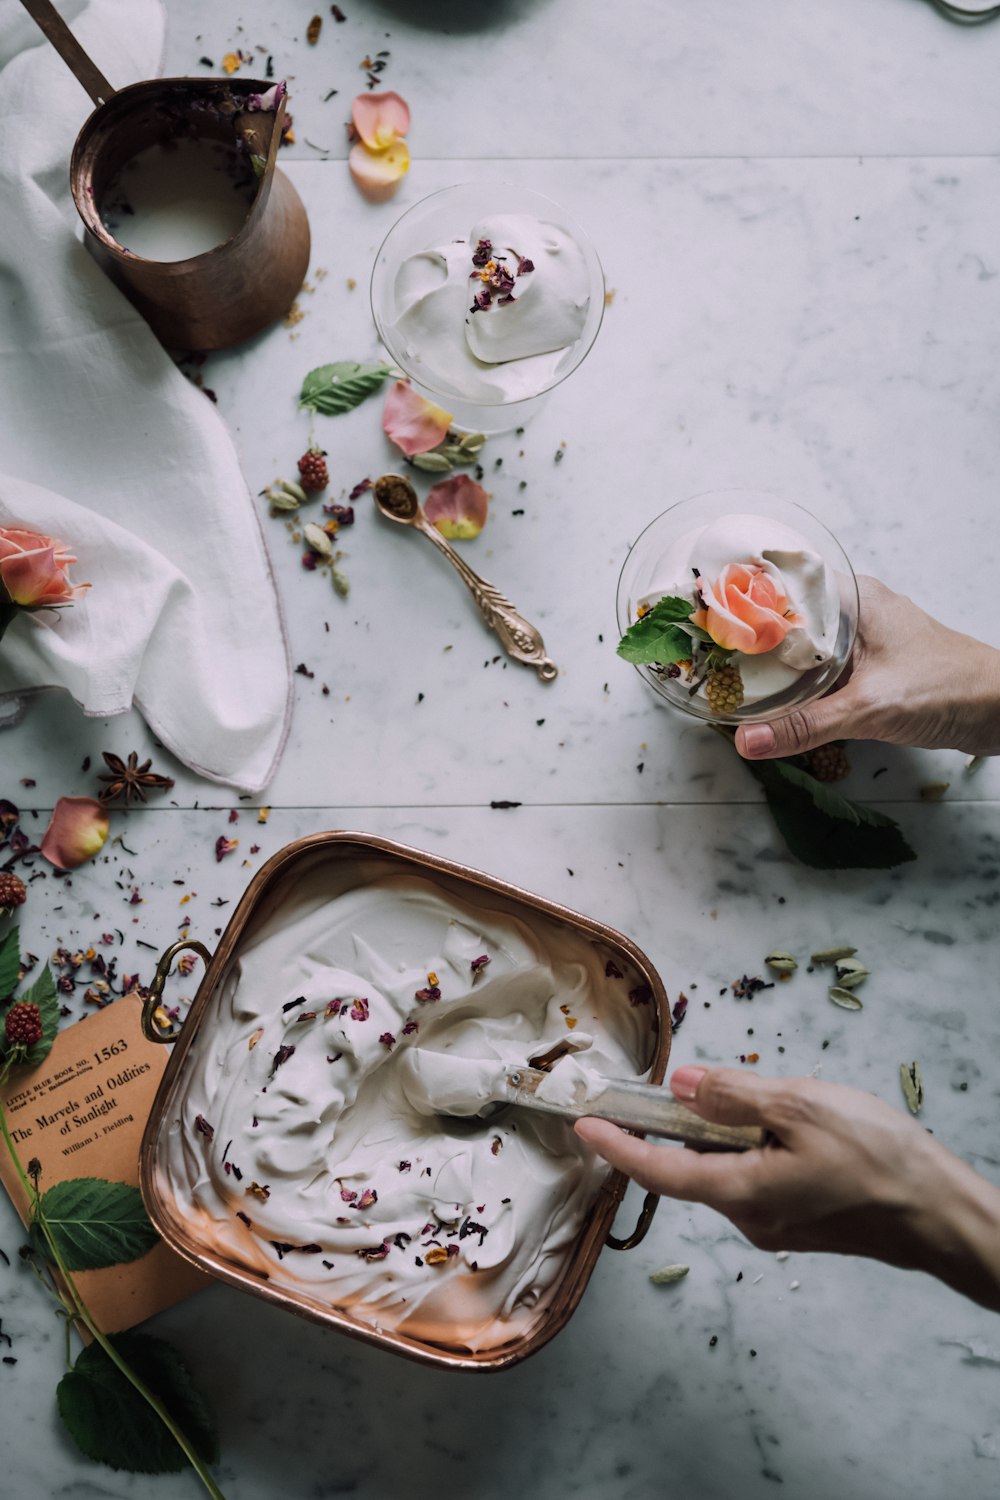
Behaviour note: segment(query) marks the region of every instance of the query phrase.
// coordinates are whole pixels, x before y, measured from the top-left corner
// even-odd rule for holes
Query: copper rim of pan
[[[166,1242],[185,1260],[219,1280],[266,1299],[295,1314],[326,1325],[359,1340],[425,1364],[461,1370],[499,1370],[513,1366],[539,1350],[563,1328],[579,1304],[604,1244],[627,1249],[640,1242],[650,1224],[656,1200],[648,1194],[635,1233],[619,1241],[610,1232],[628,1182],[623,1173],[611,1173],[598,1193],[557,1286],[534,1327],[503,1346],[477,1354],[448,1348],[370,1326],[320,1300],[262,1281],[258,1275],[202,1248],[184,1222],[173,1213],[171,1201],[157,1180],[156,1153],[164,1114],[203,1016],[238,949],[247,925],[266,899],[276,897],[283,882],[302,863],[326,852],[342,858],[379,856],[430,877],[441,876],[469,890],[490,893],[569,928],[631,965],[650,990],[650,1083],[661,1084],[665,1075],[671,1043],[670,1012],[662,980],[643,951],[616,929],[476,869],[376,836],[350,830],[315,833],[291,842],[273,856],[252,879],[234,911],[214,953],[206,956],[206,971],[185,1020],[154,1100],[140,1150],[140,1186],[148,1213]],[[184,945],[183,941],[166,950],[158,971],[159,989],[174,954]],[[158,990],[146,1006],[151,1013],[157,1002]]]

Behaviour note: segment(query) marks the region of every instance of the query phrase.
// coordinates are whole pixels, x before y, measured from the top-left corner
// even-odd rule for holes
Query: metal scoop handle
[[[767,1143],[768,1134],[762,1127],[724,1125],[706,1121],[682,1104],[672,1099],[663,1088],[627,1080],[610,1080],[600,1094],[581,1105],[559,1103],[537,1095],[538,1086],[551,1075],[534,1068],[515,1068],[506,1072],[504,1097],[511,1103],[574,1120],[586,1117],[600,1118],[627,1128],[678,1141],[703,1150],[746,1150],[761,1147]]]
[[[90,97],[95,105],[103,104],[112,97],[114,91],[106,79],[84,50],[50,0],[22,0],[22,4]]]

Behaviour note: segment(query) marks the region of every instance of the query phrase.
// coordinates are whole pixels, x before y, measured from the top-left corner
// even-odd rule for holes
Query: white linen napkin
[[[67,178],[72,142],[92,107],[86,94],[25,12],[10,2],[0,18],[0,493],[0,522],[58,536],[78,559],[72,578],[93,584],[83,599],[64,611],[17,616],[0,645],[0,722],[17,718],[16,702],[44,688],[64,687],[88,715],[107,716],[138,708],[162,743],[188,766],[209,779],[257,791],[273,776],[287,733],[293,684],[280,607],[256,512],[226,427],[208,399],[181,375],[145,324],[84,250]],[[114,88],[156,74],[165,23],[160,0],[79,0],[62,8],[78,39]]]

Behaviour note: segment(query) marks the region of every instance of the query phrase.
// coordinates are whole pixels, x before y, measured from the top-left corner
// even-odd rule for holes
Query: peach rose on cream
[[[715,643],[726,650],[735,650],[747,655],[761,655],[780,646],[791,628],[804,624],[803,620],[791,607],[780,572],[772,565],[732,563],[726,566],[715,582],[711,584],[703,574],[698,579],[698,588],[705,605],[690,616],[692,623],[707,632]]]
[[[81,596],[88,585],[74,585],[68,575],[68,565],[76,561],[62,543],[53,538],[22,529],[0,527],[0,604],[7,602],[30,610],[69,604]]]

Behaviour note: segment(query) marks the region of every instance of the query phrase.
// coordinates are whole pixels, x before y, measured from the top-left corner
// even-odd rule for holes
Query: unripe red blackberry
[[[11,1007],[7,1014],[5,1022],[5,1033],[8,1044],[12,1046],[22,1044],[29,1047],[41,1040],[43,1034],[40,1010],[37,1005],[29,1002],[18,1002]]]
[[[313,493],[321,491],[326,488],[329,482],[329,476],[324,450],[310,449],[297,461],[302,487],[308,492]]]
[[[739,668],[731,664],[712,668],[705,681],[705,691],[707,700],[713,712],[731,714],[740,708],[744,701],[744,687]]]
[[[807,762],[809,771],[818,780],[825,783],[831,783],[844,779],[852,770],[843,742],[834,742],[816,748],[808,753]]]
[[[0,873],[0,915],[9,916],[14,909],[22,905],[26,898],[26,887],[22,879],[15,873]]]

